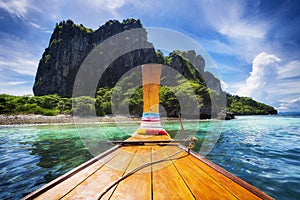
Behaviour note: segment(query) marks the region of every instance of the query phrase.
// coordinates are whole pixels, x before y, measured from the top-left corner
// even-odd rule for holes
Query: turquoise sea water
[[[278,116],[244,116],[234,120],[214,123],[209,121],[193,122],[184,122],[185,134],[189,136],[196,136],[199,140],[194,150],[203,153],[203,145],[209,144],[212,149],[209,153],[205,151],[206,157],[222,167],[277,199],[300,199],[300,117]],[[128,138],[138,125],[139,123],[123,124],[83,125],[78,126],[72,125],[38,125],[0,126],[0,199],[18,199],[31,192],[98,154],[111,147],[105,140],[122,140]],[[179,123],[175,122],[164,123],[164,127],[173,137],[180,138],[182,133],[177,131],[180,127]]]

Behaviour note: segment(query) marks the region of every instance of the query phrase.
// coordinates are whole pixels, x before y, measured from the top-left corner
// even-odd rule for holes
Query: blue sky
[[[47,1],[41,0],[0,0],[0,93],[4,93],[16,95],[32,94],[32,87],[39,60],[44,50],[48,45],[50,37],[56,23],[64,20],[71,19],[76,23],[91,28],[96,29],[110,19],[122,20],[128,18],[139,18],[145,27],[159,27],[178,31],[196,40],[209,54],[215,63],[221,76],[223,87],[228,93],[251,97],[257,100],[276,107],[279,111],[300,111],[300,27],[300,2],[296,0],[289,1],[267,0],[242,0],[238,1],[232,0],[225,1],[221,0],[145,0],[141,1],[133,0],[51,0]]]

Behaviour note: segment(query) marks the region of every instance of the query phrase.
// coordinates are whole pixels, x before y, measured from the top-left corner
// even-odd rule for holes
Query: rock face
[[[121,32],[132,29],[143,28],[139,20],[128,19],[121,22],[114,20],[109,21],[98,29],[96,31],[86,28],[82,25],[76,25],[70,20],[64,21],[57,24],[51,37],[48,48],[46,48],[40,61],[34,83],[33,90],[34,94],[38,96],[50,94],[57,94],[63,97],[71,97],[75,78],[78,71],[82,63],[89,53],[100,43],[106,39]],[[111,65],[104,74],[102,79],[99,83],[99,86],[113,86],[118,79],[127,71],[136,66],[141,64],[155,62],[156,58],[154,47],[131,52],[122,56]],[[134,38],[129,38],[128,44],[138,42],[143,43],[148,43],[148,47],[153,45],[147,42],[147,34],[145,30],[140,37],[138,41]],[[120,45],[116,43],[115,46]]]
[[[176,50],[176,51],[171,52],[169,56],[168,57],[169,63],[163,63],[168,65],[180,73],[186,78],[190,80],[191,79],[196,79],[198,80],[207,87],[215,91],[219,94],[223,93],[221,86],[220,80],[216,78],[213,74],[204,70],[205,66],[205,61],[201,55],[196,55],[196,53],[194,50],[184,51],[180,51]]]
[[[97,87],[113,87],[120,78],[124,74],[131,69],[139,65],[149,63],[159,63],[168,65],[180,73],[188,80],[195,79],[199,80],[202,84],[214,90],[218,93],[222,93],[220,81],[210,73],[204,71],[205,62],[201,55],[197,55],[193,50],[184,52],[178,51],[174,51],[166,57],[160,52],[156,52],[152,44],[148,42],[146,30],[142,26],[140,20],[128,19],[121,22],[114,20],[110,20],[96,30],[89,29],[81,25],[74,24],[71,20],[64,21],[57,24],[51,37],[48,48],[46,48],[40,61],[34,83],[33,92],[37,96],[52,94],[57,94],[62,97],[71,97],[73,93],[74,84],[87,85],[92,85],[93,80],[99,80]],[[97,67],[86,70],[85,79],[80,82],[74,82],[81,66],[85,64],[85,59],[94,52],[96,52],[95,60],[102,57],[99,65],[96,61],[90,61]],[[124,52],[129,47],[148,47],[146,48],[138,48],[121,55],[117,59],[112,61],[103,73],[100,79],[95,75],[105,67],[101,65],[108,59],[116,55],[121,51]],[[104,48],[100,49],[98,44],[104,44],[109,37],[109,52]],[[112,39],[117,34],[129,31],[132,35],[128,34],[121,38]],[[95,91],[88,93],[84,91],[77,96],[84,95],[95,96]],[[138,34],[131,30],[139,30]]]

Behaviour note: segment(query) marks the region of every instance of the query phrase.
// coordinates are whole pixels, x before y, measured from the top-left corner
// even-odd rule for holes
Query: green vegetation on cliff
[[[247,97],[240,97],[236,95],[233,95],[227,94],[227,109],[228,111],[233,113],[236,115],[269,115],[267,114],[275,115],[277,114],[277,110],[272,107],[262,103],[256,101],[251,98]]]
[[[82,116],[89,115],[94,112],[98,116],[104,116],[112,113],[112,106],[117,110],[123,110],[121,109],[129,105],[129,111],[132,116],[141,116],[143,103],[142,92],[142,88],[139,88],[133,91],[126,91],[131,94],[130,98],[119,101],[117,99],[113,100],[119,103],[113,104],[111,98],[113,90],[118,90],[117,86],[115,89],[105,87],[98,90],[96,98],[85,96],[73,98],[73,108],[72,105],[72,98],[64,98],[57,95],[33,96],[15,96],[4,94],[0,94],[0,114],[36,114],[49,115],[51,116],[59,114],[69,114],[78,113]],[[277,114],[277,111],[272,107],[256,101],[248,97],[240,97],[227,94],[227,110],[237,115],[256,115]],[[172,117],[177,117],[180,110],[180,105],[176,95],[181,95],[178,93],[185,93],[187,90],[186,85],[177,86],[175,94],[173,89],[162,85],[160,92],[160,103],[166,111],[167,116]],[[207,96],[203,96],[203,91],[200,91],[196,96],[200,111],[204,109],[205,101],[210,100],[209,95],[209,91],[204,92]],[[198,84],[193,83],[196,90],[208,90],[203,88]],[[117,98],[118,92],[114,91],[114,98]],[[211,116],[201,115],[201,118],[208,118]]]
[[[3,114],[39,114],[52,116],[60,113],[63,114],[69,114],[72,106],[71,103],[71,99],[66,98],[62,98],[57,95],[34,96],[15,96],[3,94],[1,95],[0,96],[0,113]]]

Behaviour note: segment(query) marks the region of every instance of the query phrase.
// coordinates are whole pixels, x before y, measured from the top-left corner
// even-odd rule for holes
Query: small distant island
[[[168,55],[164,55],[160,50],[156,50],[154,46],[147,40],[147,34],[146,29],[138,39],[134,38],[126,38],[126,42],[134,45],[139,42],[152,46],[152,48],[142,49],[130,52],[122,56],[116,60],[108,67],[99,81],[96,93],[84,96],[72,97],[72,91],[77,72],[87,55],[99,44],[106,39],[120,32],[137,28],[144,29],[139,19],[126,19],[121,22],[114,20],[110,20],[96,30],[86,28],[82,24],[78,25],[71,20],[63,21],[57,24],[52,35],[48,46],[45,50],[39,63],[34,85],[33,90],[35,96],[14,96],[6,94],[0,94],[0,115],[37,114],[49,116],[64,115],[72,115],[73,112],[81,112],[83,116],[93,112],[99,116],[103,116],[112,114],[112,108],[111,97],[113,90],[117,91],[116,84],[123,74],[137,66],[148,63],[159,63],[169,66],[182,74],[192,87],[197,97],[199,104],[200,118],[205,119],[216,118],[218,113],[226,112],[236,115],[273,115],[277,114],[277,110],[272,107],[256,101],[248,97],[241,97],[227,93],[222,90],[220,80],[216,78],[213,74],[205,70],[205,61],[201,55],[196,55],[195,51],[181,51],[175,50]],[[177,97],[177,93],[186,91],[186,84],[181,85],[179,84],[173,88],[162,85],[160,93],[160,104],[164,107],[167,117],[177,117],[180,112],[180,106]],[[132,92],[131,97],[125,101],[120,102],[120,106],[129,106],[129,111],[132,116],[141,116],[142,112],[142,89],[141,87]],[[217,107],[217,115],[212,114],[212,95],[222,98],[226,98],[227,102],[226,107]],[[116,51],[118,44],[113,45],[112,51]],[[207,86],[207,81],[212,87]],[[202,70],[199,72],[195,67]]]

